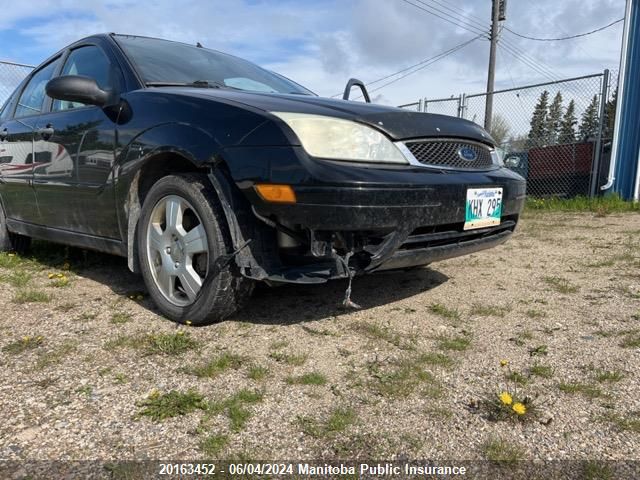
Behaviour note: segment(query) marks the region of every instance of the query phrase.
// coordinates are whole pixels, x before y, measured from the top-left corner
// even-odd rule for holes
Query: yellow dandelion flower
[[[503,391],[499,396],[500,401],[505,405],[511,405],[513,401],[512,395],[509,393],[505,391]]]
[[[193,323],[189,320],[186,320],[185,322],[186,326],[187,324],[188,326],[192,324]]]
[[[138,295],[137,294],[136,298],[139,302],[140,301],[144,299],[143,295]]]
[[[131,299],[135,299],[135,296],[133,295],[129,295],[130,300]]]
[[[148,398],[152,399],[157,398],[160,396],[160,392],[158,389],[154,388],[149,392]]]
[[[500,360],[500,366],[503,367],[507,366],[509,363],[509,361],[505,359],[501,359],[503,360]]]
[[[48,276],[49,279],[53,279],[55,276],[55,274],[53,273],[49,273]]]
[[[9,253],[8,255],[9,257],[13,257],[16,255],[12,253]]]
[[[62,273],[58,273],[57,276],[57,278],[64,278],[64,275]]]
[[[184,335],[185,332],[181,330],[177,332],[177,335],[181,336]]]
[[[30,341],[30,336],[23,336],[22,340],[26,343]]]
[[[519,402],[517,402],[513,404],[512,409],[517,415],[523,415],[525,414],[527,410],[525,405]]]

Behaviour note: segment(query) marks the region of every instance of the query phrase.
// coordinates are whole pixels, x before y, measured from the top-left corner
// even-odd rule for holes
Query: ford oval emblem
[[[475,150],[469,147],[462,147],[458,149],[457,153],[460,158],[465,161],[472,162],[470,161],[475,161],[477,158],[477,154]]]

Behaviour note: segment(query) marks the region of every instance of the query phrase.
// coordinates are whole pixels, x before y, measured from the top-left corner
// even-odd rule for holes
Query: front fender
[[[155,161],[162,161],[166,162],[168,157],[172,156],[197,168],[201,168],[212,161],[220,150],[220,146],[213,136],[204,130],[184,123],[165,123],[146,130],[133,138],[120,152],[116,157],[115,168],[116,175],[115,196],[119,226],[122,238],[126,240],[130,269],[135,270],[136,265],[135,250],[135,232],[141,209],[141,202],[139,189],[141,172],[144,167]]]

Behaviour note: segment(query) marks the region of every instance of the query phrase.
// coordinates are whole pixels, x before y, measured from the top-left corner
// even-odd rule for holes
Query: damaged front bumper
[[[505,168],[487,172],[416,172],[423,179],[421,184],[414,181],[411,185],[359,186],[312,185],[294,186],[297,198],[296,204],[282,205],[263,202],[249,190],[246,194],[250,199],[255,216],[286,237],[288,232],[297,239],[290,253],[280,248],[278,257],[263,261],[260,269],[243,270],[246,277],[277,283],[321,283],[338,278],[348,278],[353,274],[363,274],[386,270],[411,268],[493,247],[506,241],[515,229],[525,200],[525,181]],[[467,188],[490,187],[503,187],[503,205],[500,225],[474,230],[464,230],[466,197]],[[307,243],[299,239],[307,231]]]

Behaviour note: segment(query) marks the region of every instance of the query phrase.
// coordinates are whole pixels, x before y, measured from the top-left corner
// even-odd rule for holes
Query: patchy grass
[[[490,305],[483,305],[478,303],[474,303],[471,308],[470,315],[474,316],[489,317],[497,317],[502,318],[511,311],[511,307],[506,306]]]
[[[565,393],[572,394],[580,394],[586,396],[584,397],[593,398],[601,397],[604,395],[601,389],[594,385],[585,383],[575,382],[567,383],[563,382],[558,385],[559,390]]]
[[[2,351],[7,353],[16,355],[22,353],[26,351],[33,350],[41,346],[44,340],[43,336],[37,335],[39,336],[24,336],[20,339],[6,345],[2,349]]]
[[[451,320],[460,320],[460,313],[455,309],[450,309],[443,305],[438,303],[434,303],[429,306],[429,311],[441,317]]]
[[[560,277],[554,276],[547,276],[543,278],[544,282],[557,292],[563,294],[572,294],[578,292],[578,287],[572,284],[566,279]]]
[[[311,372],[309,373],[294,377],[287,377],[286,380],[287,383],[293,385],[310,385],[319,386],[324,385],[328,382],[326,376],[321,373],[317,372]]]
[[[19,266],[26,264],[29,261],[14,253],[10,252],[0,252],[0,267],[5,269],[12,270]]]
[[[543,318],[547,316],[546,312],[540,310],[532,309],[528,309],[525,313],[525,314],[528,318],[535,319]]]
[[[378,395],[385,397],[399,397],[408,395],[412,393],[420,386],[426,386],[424,391],[425,395],[432,397],[438,397],[441,391],[437,381],[432,374],[423,368],[425,360],[419,356],[417,357],[410,357],[392,361],[386,364],[378,361],[371,362],[368,366],[368,369],[371,379],[368,383],[369,388]]]
[[[516,384],[521,385],[523,386],[528,384],[530,380],[529,377],[526,376],[519,372],[515,371],[512,371],[506,374],[505,373],[505,378],[510,381],[514,382]]]
[[[548,346],[543,344],[533,348],[529,349],[529,354],[531,357],[538,356],[546,356],[548,353]]]
[[[238,370],[242,365],[245,358],[241,356],[225,352],[201,365],[186,369],[187,372],[201,378],[213,378],[228,370]]]
[[[77,394],[78,393],[87,397],[91,396],[93,392],[93,386],[89,385],[85,385],[80,387],[79,387],[75,390]]]
[[[640,348],[640,333],[628,333],[624,338],[620,344],[621,347],[626,348]]]
[[[605,464],[594,461],[588,461],[584,463],[582,472],[584,480],[610,480],[614,478],[613,474],[609,466]]]
[[[13,302],[18,304],[33,303],[47,303],[51,301],[50,295],[46,293],[39,290],[31,289],[19,289],[15,294],[12,300]]]
[[[36,363],[36,367],[40,369],[59,364],[69,355],[77,349],[77,344],[71,341],[67,341],[52,350],[41,353]]]
[[[124,324],[129,322],[132,318],[130,314],[119,312],[117,312],[112,315],[110,319],[110,323],[115,324]]]
[[[617,415],[619,414],[609,413],[600,418],[600,419],[608,422],[614,425],[618,430],[636,433],[640,433],[640,412],[631,412],[625,416]]]
[[[528,197],[526,204],[526,212],[542,211],[573,212],[592,212],[600,215],[604,215],[612,213],[633,212],[640,212],[640,204],[633,202],[629,202],[614,194],[591,199],[583,196],[579,196],[567,199],[563,198],[554,197],[539,199]]]
[[[456,363],[450,357],[446,355],[441,353],[436,353],[430,352],[428,353],[424,353],[419,355],[418,360],[419,363],[428,365],[444,367],[451,367]]]
[[[160,354],[172,356],[177,356],[192,350],[199,348],[199,343],[192,339],[189,334],[180,329],[178,332],[171,334],[152,334],[141,336],[120,336],[105,343],[103,348],[107,350],[112,350],[125,347],[140,350],[146,355],[151,355]]]
[[[346,430],[356,422],[357,416],[356,411],[349,407],[337,407],[331,411],[326,419],[321,420],[308,417],[298,417],[298,423],[304,433],[315,438],[329,438]]]
[[[442,350],[463,351],[467,350],[471,343],[471,340],[466,336],[448,337],[442,336],[438,338],[438,348]]]
[[[264,395],[260,392],[243,389],[227,399],[221,402],[213,402],[209,408],[212,414],[218,414],[226,412],[231,424],[231,429],[236,432],[241,431],[253,414],[246,408],[249,405],[262,401]]]
[[[228,443],[228,436],[224,435],[212,434],[214,435],[210,435],[200,442],[200,449],[205,456],[210,457],[216,457],[224,448]]]
[[[247,373],[247,377],[253,380],[258,381],[264,380],[269,374],[269,368],[257,365],[252,365],[249,369]]]
[[[525,342],[532,340],[534,337],[532,333],[528,330],[525,330],[521,332],[515,337],[510,338],[509,340],[514,342],[517,346],[523,346],[527,343]]]
[[[553,368],[550,366],[539,364],[533,364],[529,369],[530,375],[537,376],[543,378],[549,379],[553,376],[554,372]]]
[[[32,278],[31,274],[25,271],[14,271],[9,274],[0,274],[0,282],[5,283],[13,287],[18,288],[23,288],[27,286],[30,282]]]
[[[595,372],[594,379],[599,382],[603,383],[607,382],[612,383],[620,381],[626,377],[622,372],[615,370],[596,370]]]
[[[482,449],[485,458],[490,461],[496,463],[512,465],[524,459],[525,454],[522,448],[513,443],[498,438],[494,438],[483,444]]]
[[[138,403],[140,410],[137,415],[148,417],[155,421],[160,421],[169,418],[186,415],[198,409],[203,410],[207,410],[207,403],[203,396],[195,391],[191,390],[184,392],[174,390],[163,394],[155,390],[144,400]]]
[[[404,341],[403,340],[401,335],[392,331],[387,327],[382,327],[371,323],[363,322],[356,322],[350,326],[351,330],[361,334],[372,340],[379,340],[384,341],[402,349],[412,349],[413,345]]]
[[[283,352],[273,351],[269,353],[269,357],[276,361],[276,362],[294,366],[300,366],[304,364],[308,358],[308,354],[290,354]]]

